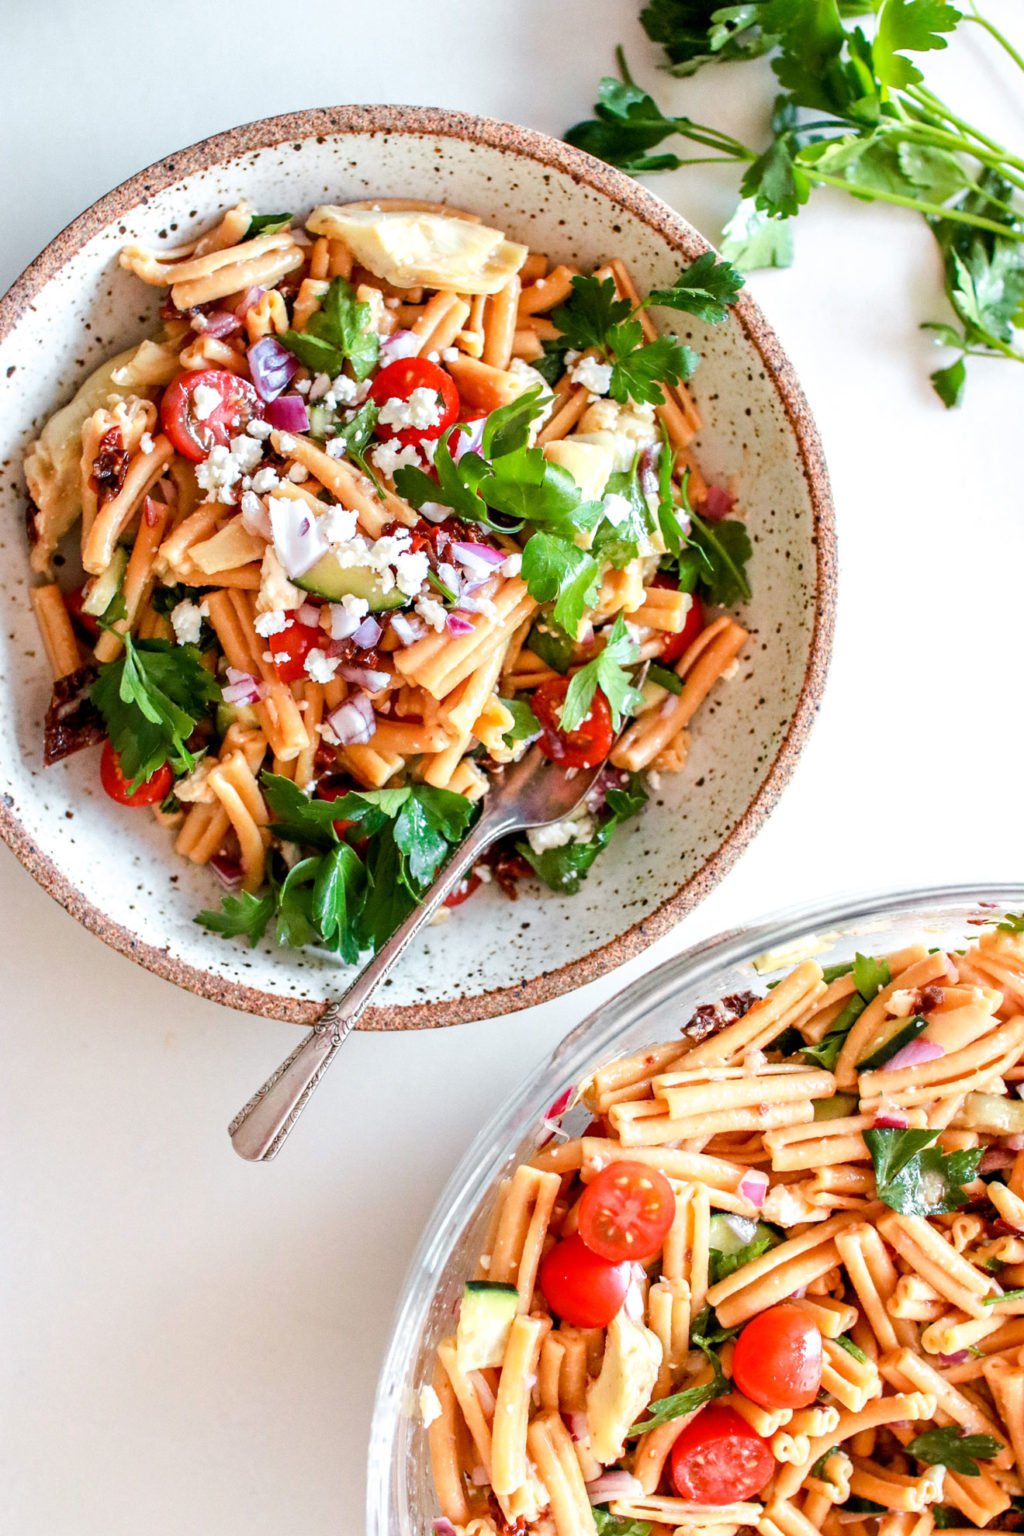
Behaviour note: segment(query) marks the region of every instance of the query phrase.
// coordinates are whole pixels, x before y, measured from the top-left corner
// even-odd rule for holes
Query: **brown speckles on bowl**
[[[111,192],[57,236],[0,302],[0,378],[19,370],[21,420],[10,408],[0,428],[0,598],[3,602],[6,693],[0,719],[0,831],[27,869],[76,919],[124,954],[189,990],[239,1008],[296,1022],[310,1022],[348,978],[329,957],[227,945],[191,924],[192,912],[217,900],[208,875],[175,860],[166,834],[145,818],[121,815],[97,794],[94,763],[86,756],[42,772],[38,730],[47,692],[28,603],[20,455],[28,438],[92,367],[141,335],[154,308],[115,262],[124,240],[172,244],[241,195],[256,206],[306,209],[317,202],[371,195],[425,195],[468,206],[552,255],[590,265],[623,254],[642,288],[662,283],[707,247],[700,236],[660,200],[589,156],[527,129],[434,109],[378,106],[314,110],[249,124],[176,153]],[[828,481],[814,424],[786,357],[755,304],[744,297],[731,325],[712,330],[671,315],[704,355],[694,386],[707,418],[700,444],[701,463],[714,477],[736,476],[755,545],[753,601],[744,617],[753,635],[737,679],[721,687],[697,722],[689,770],[663,782],[645,815],[624,828],[577,898],[526,895],[514,906],[489,890],[425,936],[362,1025],[372,1029],[435,1027],[508,1012],[555,997],[637,954],[693,908],[736,859],[773,807],[802,748],[824,686],[835,603],[835,547]]]

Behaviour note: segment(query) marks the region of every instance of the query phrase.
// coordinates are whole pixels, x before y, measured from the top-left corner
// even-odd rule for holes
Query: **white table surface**
[[[0,1317],[0,1529],[23,1536],[327,1535],[361,1530],[366,1443],[376,1375],[403,1275],[419,1230],[457,1158],[505,1093],[581,1016],[642,970],[717,929],[805,899],[916,882],[1021,877],[1021,575],[1024,565],[1019,443],[1024,421],[1024,370],[1007,363],[973,365],[966,408],[945,414],[925,383],[931,351],[916,322],[940,314],[932,241],[914,216],[822,196],[799,220],[797,269],[753,276],[750,286],[783,338],[817,414],[834,480],[841,535],[842,597],[830,687],[810,744],[773,820],[705,905],[641,961],[571,997],[508,1019],[422,1036],[354,1038],[279,1162],[255,1169],[234,1158],[223,1130],[228,1118],[297,1038],[288,1026],[249,1018],[185,995],[109,951],[59,910],[4,849],[0,854],[0,925],[5,945],[0,1066]],[[416,0],[374,6],[335,0],[298,12],[259,0],[240,6],[185,0],[161,14],[132,4],[12,1],[0,26],[4,89],[0,96],[1,288],[69,218],[137,168],[199,137],[265,114],[350,100],[433,103],[516,120],[556,133],[585,114],[620,37],[648,80],[654,57],[624,0],[432,0],[427,30]],[[1020,146],[1024,124],[1005,70],[979,37],[927,65],[966,114]],[[661,82],[665,96],[756,136],[744,72],[719,68],[694,83]],[[730,205],[731,177],[698,169],[652,183],[713,238]],[[995,17],[1022,36],[1016,0],[991,0]]]

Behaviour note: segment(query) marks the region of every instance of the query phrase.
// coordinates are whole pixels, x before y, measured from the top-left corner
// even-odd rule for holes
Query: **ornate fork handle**
[[[248,1161],[265,1161],[273,1158],[283,1145],[328,1067],[362,1014],[378,984],[385,979],[417,932],[430,918],[488,846],[516,825],[508,813],[499,809],[483,815],[453,855],[425,897],[378,952],[345,995],[331,1003],[306,1037],[256,1092],[227,1128],[236,1153]]]

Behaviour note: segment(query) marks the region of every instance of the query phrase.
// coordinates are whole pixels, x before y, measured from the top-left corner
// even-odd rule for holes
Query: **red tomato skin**
[[[436,440],[458,420],[461,405],[455,383],[445,371],[425,358],[409,357],[389,363],[378,373],[370,388],[370,397],[379,407],[392,398],[407,400],[416,388],[429,388],[441,397],[442,407],[439,420],[431,426],[423,428],[409,426],[396,431],[392,426],[378,425],[376,432],[378,437],[397,440],[404,446],[415,445],[425,440]]]
[[[590,1251],[577,1233],[556,1243],[543,1259],[539,1273],[540,1288],[552,1311],[563,1321],[578,1327],[606,1327],[621,1308],[630,1280],[630,1264],[611,1264]]]
[[[173,784],[173,773],[169,765],[165,763],[150,778],[138,787],[134,794],[130,793],[130,782],[123,775],[117,753],[108,739],[104,744],[100,767],[101,784],[107,795],[118,804],[134,808],[160,804],[170,791]]]
[[[674,1443],[670,1455],[670,1477],[675,1490],[681,1498],[706,1506],[717,1506],[753,1498],[763,1489],[774,1473],[775,1459],[769,1446],[735,1410],[723,1404],[712,1402],[695,1416],[684,1428]]]
[[[263,404],[252,383],[224,369],[189,370],[178,375],[165,390],[160,406],[161,424],[164,432],[178,453],[194,462],[204,460],[215,445],[226,446],[231,437],[243,432],[248,421],[263,415]],[[215,389],[224,402],[214,410],[208,418],[201,420],[194,415],[191,402],[195,391],[200,384]]]
[[[796,1307],[783,1304],[769,1309],[751,1320],[736,1339],[732,1376],[739,1391],[753,1402],[769,1409],[796,1409],[813,1403],[820,1389],[823,1369],[823,1349],[821,1333],[809,1316]]]
[[[677,634],[668,634],[659,659],[664,663],[676,662],[686,651],[705,627],[705,613],[700,597],[695,593],[691,593],[691,604],[686,617],[682,631]],[[667,573],[657,573],[652,584],[664,588],[677,589],[677,581]]]
[[[443,905],[448,908],[455,908],[461,905],[470,898],[481,885],[481,878],[475,871],[471,871],[445,899]]]
[[[675,1196],[667,1179],[657,1170],[636,1162],[620,1161],[600,1171],[585,1189],[579,1207],[578,1230],[589,1249],[610,1262],[643,1262],[659,1252],[675,1214]]]
[[[100,634],[100,627],[96,618],[83,610],[84,594],[84,586],[70,590],[64,594],[65,605],[74,623],[78,625],[90,638],[98,638]]]
[[[305,663],[310,651],[324,644],[326,637],[323,630],[291,620],[285,629],[269,638],[268,647],[278,679],[281,683],[291,683],[305,678]]]
[[[541,751],[548,758],[568,768],[587,768],[597,766],[605,759],[611,747],[614,735],[608,702],[600,689],[595,691],[588,718],[574,731],[566,733],[559,726],[559,713],[569,688],[569,678],[562,677],[543,683],[531,697],[531,706],[544,729],[539,741]]]

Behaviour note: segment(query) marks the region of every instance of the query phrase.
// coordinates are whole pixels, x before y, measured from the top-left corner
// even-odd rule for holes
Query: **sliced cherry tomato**
[[[630,1282],[630,1265],[626,1263],[613,1264],[593,1253],[577,1233],[557,1243],[546,1255],[540,1267],[539,1281],[542,1292],[553,1312],[562,1320],[574,1326],[587,1328],[606,1327],[620,1310]]]
[[[752,1401],[768,1409],[794,1409],[806,1406],[815,1400],[821,1385],[823,1369],[822,1335],[813,1320],[797,1306],[783,1304],[768,1309],[746,1324],[736,1341],[733,1364],[734,1381],[741,1393]]]
[[[161,422],[164,432],[176,450],[191,461],[198,462],[205,459],[214,445],[227,446],[230,438],[243,432],[248,422],[263,415],[263,403],[252,384],[227,370],[208,369],[182,372],[166,389],[160,407]],[[210,412],[199,415],[193,396],[201,386],[215,392],[221,401]]]
[[[435,440],[459,418],[460,402],[455,383],[445,371],[425,358],[409,357],[392,362],[379,371],[370,388],[370,398],[379,406],[392,399],[408,400],[416,389],[424,388],[432,391],[439,399],[440,412],[437,422],[425,427],[409,426],[396,430],[394,426],[379,423],[376,429],[378,437],[397,440],[404,445],[414,445],[424,440]]]
[[[283,683],[291,683],[304,678],[306,660],[310,652],[324,643],[325,635],[321,629],[291,620],[285,629],[271,636],[268,642],[268,648],[273,658],[278,679]]]
[[[534,712],[544,728],[539,743],[544,756],[567,767],[584,768],[596,766],[606,757],[613,741],[613,733],[610,709],[606,698],[600,690],[595,691],[588,716],[576,730],[567,733],[562,730],[559,723],[560,712],[569,687],[569,678],[560,677],[541,684],[530,700]]]
[[[670,1476],[676,1491],[682,1499],[706,1506],[724,1505],[753,1498],[762,1490],[774,1473],[775,1461],[769,1445],[732,1407],[712,1402],[687,1424],[674,1443],[670,1455]]]
[[[449,908],[458,907],[471,897],[482,883],[480,876],[473,870],[468,876],[463,879],[445,899],[443,905]]]
[[[638,1162],[623,1161],[614,1163],[600,1171],[586,1188],[580,1202],[578,1231],[587,1247],[610,1262],[634,1261],[642,1262],[659,1252],[675,1213],[675,1197],[670,1184],[661,1172]]]
[[[173,784],[173,774],[169,764],[165,763],[146,781],[132,793],[130,780],[125,777],[121,769],[119,758],[111,742],[107,739],[102,752],[100,769],[101,783],[108,796],[119,804],[132,807],[149,806],[160,803],[165,799]]]
[[[692,593],[690,606],[682,630],[677,634],[667,634],[660,658],[661,662],[674,662],[681,657],[705,627],[705,617],[703,605],[700,598],[696,593]],[[665,572],[658,572],[653,579],[653,585],[661,588],[678,589],[678,583],[673,576]]]
[[[91,638],[98,638],[100,634],[100,627],[96,618],[92,615],[85,612],[83,608],[85,590],[84,585],[64,593],[65,603],[73,622]]]

